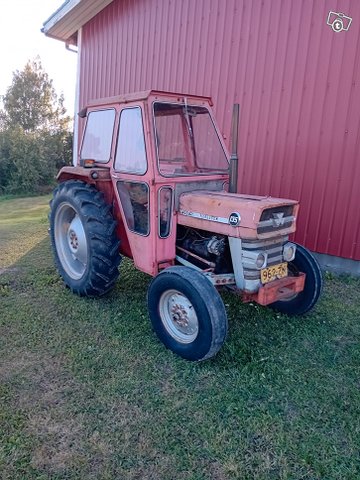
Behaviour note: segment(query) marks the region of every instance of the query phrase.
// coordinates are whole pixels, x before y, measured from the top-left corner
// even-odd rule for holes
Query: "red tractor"
[[[137,268],[153,277],[148,290],[148,309],[153,328],[166,347],[188,360],[203,360],[214,356],[224,342],[228,328],[226,311],[218,289],[225,286],[246,302],[253,301],[290,315],[299,315],[308,312],[318,300],[322,286],[322,277],[317,261],[306,248],[289,241],[289,235],[295,231],[298,211],[298,201],[236,193],[237,173],[236,155],[237,131],[236,114],[233,120],[233,154],[229,156],[211,110],[210,98],[152,91],[92,101],[80,114],[85,120],[84,131],[78,154],[78,165],[62,168],[57,177],[59,183],[51,202],[50,224],[51,240],[57,268],[65,283],[74,293],[84,296],[100,296],[112,289],[117,281],[121,254],[131,258]]]

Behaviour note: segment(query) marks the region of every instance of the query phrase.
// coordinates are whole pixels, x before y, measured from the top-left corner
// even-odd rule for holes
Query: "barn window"
[[[120,120],[118,142],[115,161],[115,170],[125,173],[137,174],[141,175],[146,174],[147,164],[144,135],[141,109],[137,107],[122,110]]]
[[[100,162],[105,163],[109,161],[111,153],[111,148],[115,117],[115,109],[106,109],[108,110],[91,111],[88,115],[81,151],[81,160],[90,159]]]

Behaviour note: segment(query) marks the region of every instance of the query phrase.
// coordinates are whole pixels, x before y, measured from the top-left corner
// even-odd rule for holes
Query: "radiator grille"
[[[284,205],[286,206],[281,206],[267,209],[262,212],[259,223],[257,229],[257,234],[280,231],[291,227],[294,221],[293,211],[294,209],[293,205]]]
[[[242,241],[242,250],[246,255],[246,251],[251,252],[255,251],[260,252],[267,253],[268,257],[267,266],[275,265],[283,262],[283,248],[284,244],[288,241],[288,236],[282,236],[274,239],[262,240],[246,240]],[[243,264],[243,268],[244,276],[245,280],[260,280],[260,270],[253,268],[249,268],[248,264]]]

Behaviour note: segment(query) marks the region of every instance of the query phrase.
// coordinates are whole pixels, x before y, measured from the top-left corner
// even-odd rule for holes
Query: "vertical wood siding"
[[[217,119],[229,143],[232,104],[239,101],[241,110],[239,145],[240,168],[239,185],[242,192],[300,199],[301,205],[296,240],[314,251],[360,260],[360,209],[358,202],[360,185],[360,0],[116,0],[83,27],[82,38],[80,88],[80,105],[84,106],[89,99],[137,91],[151,88],[208,95],[213,98]],[[348,32],[336,33],[325,23],[330,10],[340,11],[354,18]]]

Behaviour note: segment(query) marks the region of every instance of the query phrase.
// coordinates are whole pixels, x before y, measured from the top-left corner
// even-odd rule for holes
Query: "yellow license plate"
[[[287,267],[287,263],[282,263],[276,265],[265,268],[261,270],[261,283],[265,284],[277,279],[283,278],[287,276],[288,271]]]

